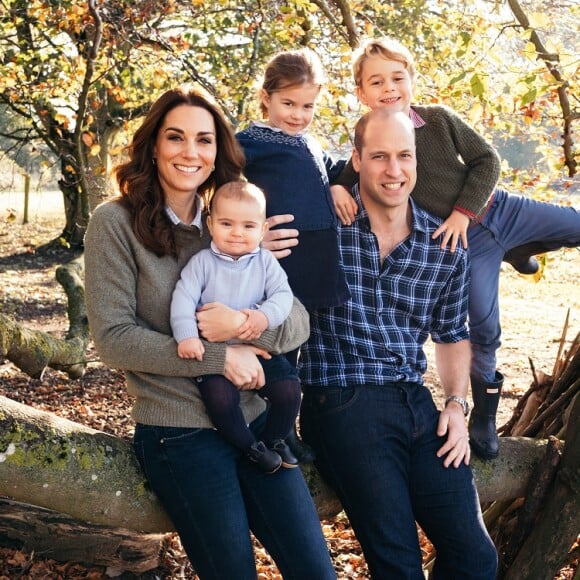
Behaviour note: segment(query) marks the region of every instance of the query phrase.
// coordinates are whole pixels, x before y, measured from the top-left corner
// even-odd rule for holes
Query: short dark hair
[[[408,124],[414,135],[414,126],[408,115],[402,112],[396,112],[383,108],[379,108],[368,112],[361,117],[356,124],[354,138],[354,146],[359,155],[361,155],[363,147],[365,143],[365,137],[366,129],[370,121],[375,118],[387,118],[396,116],[401,118],[404,123]]]

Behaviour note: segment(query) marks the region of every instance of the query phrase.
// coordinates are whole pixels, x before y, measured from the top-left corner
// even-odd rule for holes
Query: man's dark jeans
[[[304,394],[301,411],[301,434],[305,441],[315,448],[317,459],[316,464],[325,478],[337,492],[361,545],[373,579],[424,579],[415,520],[419,523],[438,551],[433,575],[440,580],[494,580],[497,563],[496,550],[484,526],[471,470],[468,466],[444,468],[442,459],[435,455],[446,439],[436,436],[439,413],[427,388],[418,384],[396,383],[388,386],[362,386],[339,388],[303,386]]]

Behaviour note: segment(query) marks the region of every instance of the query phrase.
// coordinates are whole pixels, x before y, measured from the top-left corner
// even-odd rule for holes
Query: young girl
[[[267,63],[259,96],[264,122],[252,122],[250,127],[235,134],[245,153],[246,161],[244,173],[248,180],[257,185],[267,194],[267,216],[294,215],[292,227],[300,231],[300,241],[280,263],[286,272],[292,291],[309,310],[341,305],[349,299],[350,294],[339,259],[337,231],[337,219],[328,183],[337,178],[344,166],[344,161],[335,162],[322,149],[320,145],[307,131],[313,119],[316,103],[325,79],[322,65],[314,52],[306,49],[278,53]],[[294,454],[303,462],[311,462],[314,458],[312,451],[298,437],[293,429],[287,440]],[[292,364],[297,365],[298,349],[286,355]]]
[[[531,254],[580,245],[580,212],[573,208],[538,202],[521,196],[513,195],[496,186],[500,173],[500,160],[493,147],[449,108],[441,106],[411,106],[414,88],[415,68],[412,55],[403,45],[391,39],[372,39],[363,44],[354,60],[353,71],[359,100],[371,109],[382,107],[407,113],[415,125],[417,164],[417,183],[412,194],[416,204],[445,220],[434,234],[434,238],[441,236],[441,247],[454,251],[460,239],[464,247],[469,246],[471,257],[471,274],[469,320],[472,348],[471,383],[474,405],[469,424],[471,444],[475,452],[483,458],[494,458],[500,453],[495,420],[504,377],[496,369],[496,352],[500,345],[500,319],[498,297],[500,265],[505,258],[520,271],[532,274],[537,267]],[[344,188],[332,187],[337,212],[343,224],[351,223],[357,211],[356,203]],[[337,183],[349,186],[357,181],[357,176],[347,169]]]
[[[306,132],[313,119],[317,99],[324,81],[324,75],[320,61],[310,49],[281,52],[272,58],[266,66],[260,94],[260,107],[266,122],[253,122],[250,127],[236,134],[247,158],[244,173],[248,180],[263,189],[267,198],[267,215],[293,214],[294,218],[292,226],[300,231],[300,242],[287,257],[281,259],[280,263],[286,272],[293,292],[309,310],[340,305],[346,301],[350,295],[339,260],[337,233],[337,220],[328,182],[336,178],[344,166],[344,161],[335,163],[322,149],[320,144]]]

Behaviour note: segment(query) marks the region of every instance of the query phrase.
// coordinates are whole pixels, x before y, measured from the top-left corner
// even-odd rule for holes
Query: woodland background
[[[197,83],[215,96],[236,128],[258,118],[256,84],[267,59],[278,50],[309,45],[319,53],[329,76],[312,130],[325,146],[339,155],[350,154],[352,127],[362,111],[355,98],[350,65],[352,52],[364,36],[392,35],[406,44],[416,57],[419,72],[417,102],[448,104],[497,146],[503,158],[502,184],[513,192],[564,204],[579,205],[576,135],[579,113],[580,7],[575,0],[486,0],[296,1],[104,0],[0,0],[0,313],[32,329],[40,329],[63,338],[67,330],[66,299],[54,277],[55,267],[82,253],[83,236],[93,208],[115,191],[109,179],[111,167],[122,157],[127,140],[154,98],[177,83]],[[542,258],[542,269],[534,280],[523,280],[509,270],[502,275],[502,304],[505,335],[499,362],[509,378],[499,423],[506,419],[530,381],[530,356],[536,368],[550,373],[566,310],[572,307],[571,328],[578,328],[580,262],[577,249]],[[122,374],[102,366],[89,343],[87,373],[78,381],[50,368],[41,378],[31,378],[0,356],[0,394],[125,438],[132,431]],[[102,578],[107,570],[53,562],[37,554],[14,549],[0,551],[0,578]],[[344,518],[324,523],[334,560],[343,578],[366,578],[364,561]],[[146,577],[194,578],[174,540],[167,545],[163,566]],[[23,225],[23,189],[30,188],[40,206],[30,206],[31,223]],[[261,578],[277,578],[275,569],[264,552],[258,552]],[[573,577],[578,557],[572,554],[560,577]]]

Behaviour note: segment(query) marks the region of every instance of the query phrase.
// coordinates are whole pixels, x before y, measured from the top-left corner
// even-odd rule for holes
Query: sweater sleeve
[[[128,219],[119,205],[114,202],[107,202],[95,211],[89,223],[85,241],[85,283],[87,310],[91,332],[96,347],[103,361],[111,367],[133,372],[176,377],[190,377],[208,374],[224,374],[226,345],[205,343],[206,350],[202,361],[179,358],[173,337],[153,329],[150,323],[137,314],[140,274],[135,253],[147,251],[133,238]],[[169,312],[169,304],[158,304],[159,310]]]
[[[341,185],[346,188],[350,190],[359,180],[359,175],[355,170],[352,163],[352,159],[351,157],[343,167],[340,173],[333,179],[331,179],[330,184],[333,185]]]
[[[335,180],[338,179],[347,163],[347,160],[341,159],[336,160],[325,151],[323,152],[325,165],[328,177],[330,184],[334,184]]]
[[[199,336],[196,319],[196,309],[200,302],[204,267],[203,261],[201,257],[204,252],[203,250],[192,257],[183,269],[173,292],[171,304],[171,326],[174,337],[178,343],[186,339]]]
[[[454,208],[471,217],[475,217],[481,214],[496,186],[500,175],[501,165],[499,156],[493,147],[477,132],[450,109],[441,107],[446,114],[446,118],[456,149],[455,153],[459,155],[468,169],[464,185],[454,203]]]
[[[274,257],[269,250],[262,249],[261,251],[266,273],[265,299],[259,306],[259,310],[265,314],[268,320],[269,324],[268,328],[274,328],[282,324],[291,312],[293,301],[293,295],[289,285],[286,273]]]

